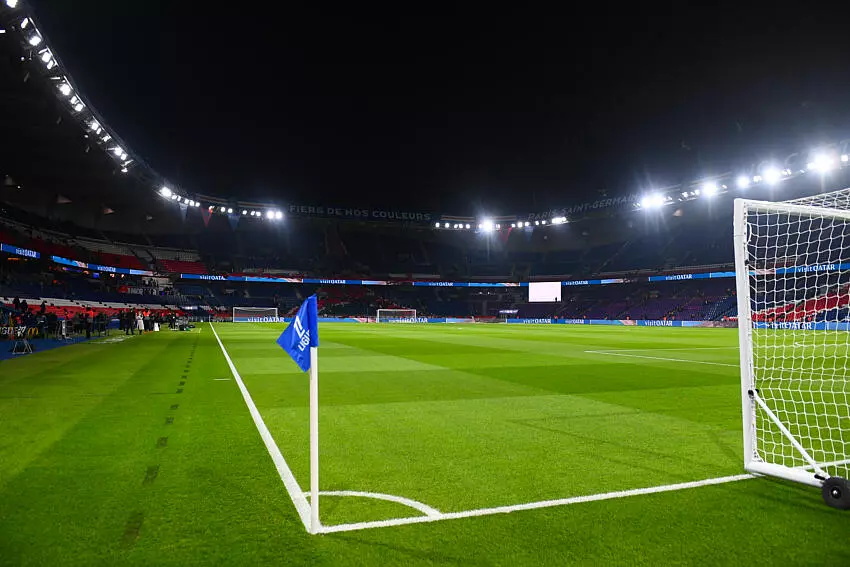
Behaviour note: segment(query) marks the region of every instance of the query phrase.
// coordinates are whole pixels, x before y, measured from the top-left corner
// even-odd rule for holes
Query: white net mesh
[[[378,309],[376,318],[376,322],[381,323],[413,323],[417,322],[417,312],[413,309]]]
[[[278,312],[277,308],[238,307],[233,307],[233,322],[276,322],[278,317]]]
[[[746,253],[752,321],[739,321],[752,326],[753,386],[767,405],[815,461],[831,476],[850,478],[850,390],[848,386],[848,357],[850,353],[850,189],[787,203],[808,207],[803,211],[782,211],[782,205],[748,205],[746,212]],[[754,450],[761,461],[786,467],[811,469],[801,455],[762,409],[756,408]]]

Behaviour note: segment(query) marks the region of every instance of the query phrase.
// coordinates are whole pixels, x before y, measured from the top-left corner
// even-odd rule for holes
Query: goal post
[[[280,321],[278,314],[278,309],[275,307],[233,307],[233,322],[276,322]]]
[[[827,504],[837,508],[850,509],[850,407],[850,209],[850,189],[781,203],[736,199],[734,211],[734,241],[737,290],[745,470],[753,473],[768,475],[819,487]]]
[[[378,309],[376,316],[376,323],[414,323],[418,322],[417,315],[417,311],[414,309]]]

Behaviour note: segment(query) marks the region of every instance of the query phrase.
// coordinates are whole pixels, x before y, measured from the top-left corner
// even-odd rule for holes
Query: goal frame
[[[403,312],[412,313],[412,317],[403,317],[406,319],[413,319],[408,323],[413,323],[417,322],[417,309],[385,309],[379,308],[376,313],[375,323],[381,323],[381,316],[382,312]],[[396,321],[397,323],[403,321]]]
[[[753,327],[750,288],[750,273],[747,261],[747,214],[761,212],[771,214],[812,215],[850,221],[850,211],[825,207],[744,199],[734,200],[734,226],[733,233],[734,245],[740,358],[744,469],[755,474],[767,475],[820,488],[830,476],[812,458],[807,451],[760,397],[755,385],[755,373],[752,340]],[[756,414],[759,407],[799,453],[809,466],[804,468],[793,468],[763,461],[756,451]]]
[[[237,322],[237,316],[236,314],[237,310],[249,311],[253,310],[260,311],[266,311],[274,310],[274,317],[269,316],[257,317],[257,321],[238,321],[241,322],[263,322],[267,319],[267,322],[275,322],[279,321],[279,312],[277,307],[240,307],[234,306],[232,309],[232,322]],[[250,315],[246,316],[240,316],[239,319],[253,319]]]

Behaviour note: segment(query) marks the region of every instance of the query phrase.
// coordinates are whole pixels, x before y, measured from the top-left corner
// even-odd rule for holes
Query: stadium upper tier
[[[595,223],[592,234],[578,225],[558,227],[560,231],[509,230],[490,235],[447,233],[418,228],[361,226],[331,221],[303,221],[283,227],[259,226],[256,230],[187,232],[176,234],[135,234],[98,231],[64,223],[59,224],[8,207],[0,218],[0,242],[83,262],[169,274],[239,273],[264,271],[309,274],[319,277],[408,275],[420,274],[458,280],[483,280],[518,281],[549,278],[586,278],[596,275],[660,272],[695,266],[730,266],[733,259],[729,222],[708,218],[697,221],[627,226],[621,222]]]

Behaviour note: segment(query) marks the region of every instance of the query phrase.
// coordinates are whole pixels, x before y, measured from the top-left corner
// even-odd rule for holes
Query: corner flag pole
[[[317,347],[310,347],[310,397],[309,401],[310,407],[309,417],[310,427],[310,505],[311,514],[310,528],[311,534],[316,534],[320,531],[319,510],[319,458],[318,435],[318,362]]]

